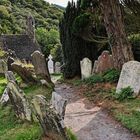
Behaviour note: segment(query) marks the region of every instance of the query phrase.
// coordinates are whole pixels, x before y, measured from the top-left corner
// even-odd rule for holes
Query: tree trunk
[[[112,53],[114,63],[114,67],[117,69],[121,70],[123,64],[126,62],[135,59],[133,58],[133,54],[132,52],[130,43],[129,43],[126,35],[124,26],[122,13],[121,8],[119,1],[120,0],[100,0],[100,4],[104,20],[104,22],[107,33],[110,40],[110,42]]]

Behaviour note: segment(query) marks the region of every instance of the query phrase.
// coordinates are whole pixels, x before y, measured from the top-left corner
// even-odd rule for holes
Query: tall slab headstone
[[[87,58],[84,58],[81,62],[80,60],[81,72],[82,79],[89,78],[91,76],[92,70],[92,61]]]

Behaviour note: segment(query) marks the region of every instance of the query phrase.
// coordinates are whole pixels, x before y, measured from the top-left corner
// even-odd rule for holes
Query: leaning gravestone
[[[56,113],[56,111],[52,108],[48,102],[47,102],[45,97],[41,95],[36,95],[33,99],[32,101],[33,107],[34,112],[36,116],[39,121],[42,128],[44,132],[45,136],[47,136],[48,139],[59,140],[70,140],[67,134],[65,127],[63,123],[63,121],[60,115]]]
[[[36,75],[39,77],[41,77],[41,78],[46,80],[47,84],[47,86],[51,86],[49,85],[50,83],[52,87],[53,85],[53,84],[51,80],[47,65],[45,59],[44,55],[40,52],[39,51],[35,51],[31,56],[32,56],[32,62],[34,66]]]
[[[54,73],[54,63],[52,59],[53,58],[50,54],[49,56],[48,59],[49,57],[48,66],[49,72],[50,74]]]
[[[16,115],[19,119],[24,120],[31,121],[32,118],[31,115],[32,114],[31,111],[28,100],[26,98],[24,93],[18,86],[14,81],[9,81],[7,85],[7,92],[11,103],[14,109]]]
[[[55,73],[59,73],[57,74],[61,73],[61,63],[60,62],[56,62],[55,65]]]
[[[24,66],[22,64],[12,63],[11,68],[12,66],[12,70],[18,74],[22,79],[25,83],[30,83],[28,84],[33,83],[37,83],[37,81],[35,77],[33,77],[33,73]]]
[[[7,65],[5,61],[6,60],[0,59],[0,74],[6,74],[4,73],[8,70]]]
[[[91,73],[97,73],[101,74],[109,69],[110,69],[114,68],[113,59],[111,55],[110,56],[109,51],[103,51],[101,55],[98,57],[98,62],[97,59],[94,63],[93,72]]]
[[[129,86],[133,89],[134,93],[134,97],[135,96],[139,95],[140,91],[140,62],[134,61],[130,61],[126,63],[123,66],[119,80],[116,90],[116,93],[119,93],[123,87],[124,88],[125,88]]]
[[[92,70],[92,61],[87,58],[84,58],[81,62],[80,60],[81,69],[81,73],[82,79],[89,78],[91,76]]]

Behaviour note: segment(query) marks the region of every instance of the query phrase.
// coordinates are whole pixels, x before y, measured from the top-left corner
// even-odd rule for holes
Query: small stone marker
[[[2,59],[0,59],[0,74],[6,74],[4,73],[8,70],[6,62]]]
[[[5,89],[0,100],[0,103],[3,104],[7,103],[9,99],[9,94],[8,96],[7,88],[5,88]]]
[[[14,63],[14,58],[10,57],[8,57],[7,63],[8,67],[8,71],[12,71],[12,69],[11,64]]]
[[[49,72],[50,74],[54,73],[54,63],[52,59],[53,58],[50,54],[49,56],[48,59],[49,57],[48,66]]]
[[[67,100],[61,97],[58,93],[54,92],[53,91],[52,96],[51,103],[52,105],[60,116],[64,119],[67,102]]]
[[[133,89],[134,93],[134,96],[138,96],[140,92],[140,62],[134,61],[130,61],[126,63],[123,66],[119,80],[116,90],[116,93],[119,93],[123,87],[124,88],[125,88],[129,86]]]
[[[61,73],[61,63],[60,62],[56,62],[55,65],[55,73],[59,73],[57,74]]]
[[[87,58],[84,58],[81,62],[80,60],[81,69],[81,73],[82,79],[89,78],[91,76],[92,70],[92,61]]]
[[[113,62],[113,58],[112,57],[109,53],[109,51],[103,51],[101,55],[98,57],[98,61],[95,61],[94,63],[93,72],[91,73],[97,73],[101,74],[109,69],[115,68],[114,67]]]

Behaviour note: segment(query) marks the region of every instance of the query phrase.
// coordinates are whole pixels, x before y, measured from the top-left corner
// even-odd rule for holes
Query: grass
[[[74,133],[73,133],[71,129],[67,129],[67,132],[70,138],[70,140],[78,140]]]
[[[0,140],[40,140],[42,134],[40,126],[38,124],[34,124],[24,123],[17,120],[15,116],[13,111],[10,106],[5,106],[7,107],[0,107]]]
[[[0,106],[0,140],[40,140],[42,135],[42,130],[37,122],[33,124],[20,122],[21,121],[17,120],[13,110],[10,105],[6,106],[3,106],[5,107]],[[43,86],[37,85],[31,85],[33,86],[29,86],[22,88],[22,89],[30,100],[33,96],[34,95],[41,94],[45,96],[48,100],[51,98],[51,94],[52,90],[47,88]],[[6,80],[5,78],[1,76],[0,79],[0,95],[2,94],[4,89],[6,85]],[[16,78],[19,81],[17,82],[21,82],[21,80],[17,75]]]

